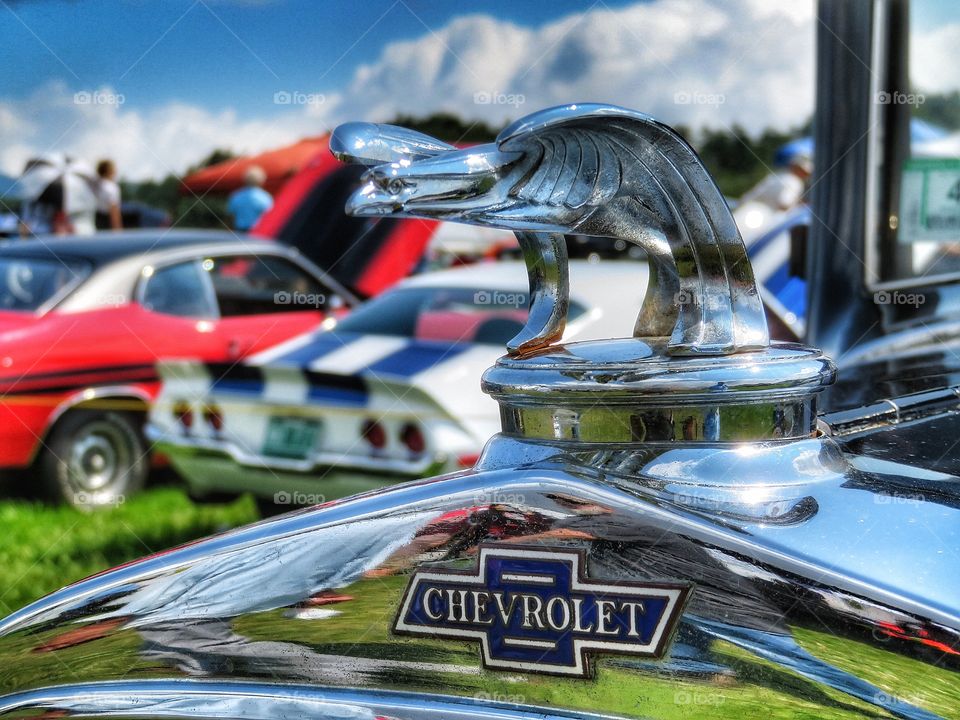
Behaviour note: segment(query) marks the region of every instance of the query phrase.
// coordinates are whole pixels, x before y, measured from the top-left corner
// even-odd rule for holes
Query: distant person
[[[50,183],[39,196],[30,200],[24,200],[21,204],[19,215],[19,233],[21,237],[25,238],[56,233],[63,234],[65,230],[65,217],[62,211],[63,201],[62,183]],[[40,164],[38,160],[32,159],[26,163],[23,173],[24,176]]]
[[[97,230],[122,230],[121,199],[120,187],[116,181],[116,167],[112,160],[104,159],[99,162],[96,169],[97,174],[96,195],[97,202],[96,207],[95,225]]]
[[[227,211],[233,218],[233,228],[241,232],[248,232],[257,222],[263,213],[270,209],[273,205],[273,198],[262,186],[266,179],[266,174],[261,167],[254,165],[247,169],[244,175],[244,187],[233,192],[229,197]]]
[[[795,153],[788,162],[787,167],[770,174],[740,198],[740,204],[751,202],[761,203],[776,211],[785,211],[799,204],[803,199],[807,183],[812,173],[812,161],[807,153]]]

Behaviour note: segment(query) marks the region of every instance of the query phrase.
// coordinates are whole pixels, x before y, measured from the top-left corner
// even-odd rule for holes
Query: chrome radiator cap
[[[819,351],[796,344],[772,344],[768,349],[727,355],[677,358],[666,353],[664,345],[637,339],[621,339],[560,345],[523,357],[504,356],[483,375],[483,389],[500,403],[504,434],[549,440],[568,440],[596,443],[753,441],[808,438],[816,434],[817,394],[836,379],[836,367]]]

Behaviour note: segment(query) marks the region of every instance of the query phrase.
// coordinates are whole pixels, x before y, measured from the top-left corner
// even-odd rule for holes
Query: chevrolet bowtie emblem
[[[686,585],[619,581],[612,583],[587,579],[584,554],[572,550],[490,545],[480,547],[478,566],[473,573],[440,569],[416,571],[407,588],[393,629],[399,634],[479,641],[484,667],[586,677],[591,674],[588,653],[613,653],[656,658],[664,654],[690,589]]]

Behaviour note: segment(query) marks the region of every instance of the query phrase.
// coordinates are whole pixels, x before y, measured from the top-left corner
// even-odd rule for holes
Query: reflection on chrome
[[[615,693],[571,692],[559,706],[551,688],[595,682],[635,687],[635,698],[680,690],[757,713],[767,701],[791,708],[831,707],[841,716],[860,716],[867,702],[905,717],[949,717],[959,689],[956,677],[958,579],[948,552],[915,553],[915,520],[922,517],[930,539],[955,537],[959,511],[926,504],[877,504],[875,492],[859,487],[884,477],[847,467],[841,472],[812,472],[807,484],[788,487],[792,498],[809,498],[807,508],[785,523],[790,507],[771,522],[747,502],[735,513],[720,499],[711,513],[709,500],[676,502],[657,477],[634,471],[633,481],[609,473],[607,462],[583,463],[560,450],[530,460],[522,470],[496,468],[497,459],[522,453],[511,438],[496,438],[477,471],[395,488],[251,526],[90,578],[3,620],[0,658],[8,715],[15,717],[43,707],[73,708],[80,714],[117,713],[148,689],[139,680],[223,678],[274,683],[265,707],[281,707],[286,684],[413,691],[424,704],[435,692],[469,698],[483,693],[523,698],[522,704],[609,714],[657,716],[657,710]],[[610,580],[681,580],[695,587],[670,654],[663,662],[600,657],[596,681],[552,678],[547,685],[521,673],[506,676],[482,670],[473,646],[392,636],[390,629],[409,572],[426,564],[460,568],[472,566],[479,542],[504,542],[586,549],[592,577]],[[77,680],[124,680],[128,685],[115,691],[77,691],[86,704],[78,711],[72,691],[62,687],[62,704],[50,706],[31,690]],[[205,705],[171,702],[152,716],[189,716]],[[867,519],[873,527],[869,547],[844,540]],[[620,450],[619,465],[648,466],[651,458]],[[190,689],[174,682],[169,693],[179,698]],[[862,666],[864,656],[878,664],[875,673]]]

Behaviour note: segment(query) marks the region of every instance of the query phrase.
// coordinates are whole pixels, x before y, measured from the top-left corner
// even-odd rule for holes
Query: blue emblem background
[[[398,619],[407,629],[424,628],[422,634],[430,635],[431,629],[439,628],[477,631],[486,635],[491,658],[541,666],[576,667],[578,649],[574,643],[575,639],[629,644],[636,647],[636,654],[650,656],[649,646],[670,607],[670,599],[655,594],[654,589],[664,587],[683,588],[677,611],[687,591],[686,587],[649,584],[650,594],[643,594],[644,585],[625,581],[622,586],[631,588],[631,592],[618,591],[616,583],[579,578],[584,587],[575,591],[575,571],[570,550],[558,551],[555,559],[498,556],[494,548],[484,559],[485,567],[471,573],[444,571],[442,576],[431,576],[429,581],[411,582],[406,609]],[[540,598],[546,608],[549,599],[559,596],[571,604],[576,598],[582,601],[581,626],[594,628],[589,632],[573,632],[573,622],[564,630],[523,626],[522,604],[519,600],[505,626],[493,598],[487,604],[486,618],[494,618],[494,623],[452,622],[447,618],[447,598],[430,595],[431,607],[424,608],[425,596],[430,588],[458,590],[532,594]],[[639,637],[628,637],[629,617],[627,612],[616,611],[606,628],[619,630],[616,635],[598,634],[598,600],[614,601],[618,609],[622,602],[643,602],[644,612],[635,614]],[[553,578],[553,585],[508,578],[503,575],[533,575]],[[517,646],[504,641],[509,638],[529,641],[554,643],[554,648]],[[556,612],[554,616],[559,625],[563,613]],[[429,616],[443,612],[443,617],[435,620]],[[486,582],[478,582],[485,568]],[[631,652],[621,648],[612,652]]]

